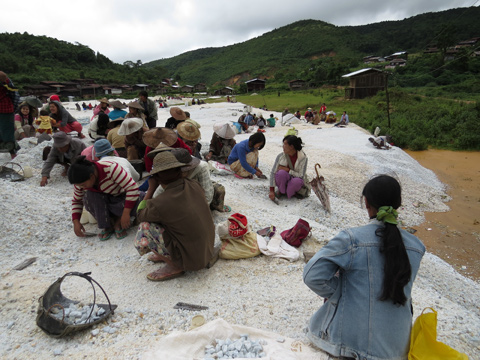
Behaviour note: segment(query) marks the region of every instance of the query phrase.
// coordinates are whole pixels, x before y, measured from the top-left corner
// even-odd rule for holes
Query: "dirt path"
[[[429,251],[442,258],[462,274],[472,279],[480,280],[480,152],[457,152],[441,150],[428,150],[419,152],[407,152],[423,166],[434,171],[440,180],[448,186],[447,192],[453,199],[447,203],[451,210],[444,213],[425,213],[426,221],[415,228],[419,231],[415,234],[425,243]]]

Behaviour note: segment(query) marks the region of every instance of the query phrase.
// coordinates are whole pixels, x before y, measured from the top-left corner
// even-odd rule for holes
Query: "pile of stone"
[[[256,340],[250,339],[248,334],[242,334],[238,340],[232,340],[228,338],[226,340],[218,339],[215,340],[214,344],[205,346],[205,355],[204,360],[223,359],[246,358],[261,358],[266,356],[262,346],[267,344],[267,340]]]
[[[59,320],[63,320],[67,324],[77,325],[90,323],[99,320],[105,313],[105,309],[94,304],[92,313],[92,305],[87,305],[70,303],[69,307],[67,307],[63,310],[59,307],[52,308],[50,312],[52,316]]]

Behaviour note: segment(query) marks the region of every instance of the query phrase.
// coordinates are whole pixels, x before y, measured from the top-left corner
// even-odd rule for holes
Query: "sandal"
[[[170,268],[168,265],[155,271],[147,275],[147,279],[148,279],[152,281],[164,281],[176,278],[182,276],[185,272],[182,270],[178,270],[174,269],[172,272]]]
[[[119,240],[125,238],[127,235],[127,231],[124,229],[117,229],[119,230],[115,230],[115,236],[117,240]]]
[[[231,207],[227,205],[224,205],[223,208],[223,212],[228,213],[232,211]]]
[[[160,258],[158,254],[154,253],[153,253],[149,255],[147,259],[152,262],[155,263],[165,262],[166,261],[162,258]],[[161,255],[164,257],[170,258],[170,256],[168,255]]]
[[[103,229],[98,235],[100,241],[105,241],[110,239],[114,232],[114,230],[112,229]]]

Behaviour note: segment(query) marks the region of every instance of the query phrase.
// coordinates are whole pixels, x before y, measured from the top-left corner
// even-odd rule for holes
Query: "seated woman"
[[[114,120],[118,118],[125,118],[127,114],[127,113],[124,109],[127,107],[118,100],[114,100],[109,103],[113,108],[113,110],[108,113],[109,119]]]
[[[143,109],[142,105],[138,102],[136,101],[132,101],[127,104],[127,106],[129,111],[125,117],[126,118],[139,118],[143,120],[144,126],[144,131],[148,131],[150,129],[149,128],[146,121],[146,117],[144,113],[143,114]]]
[[[124,142],[127,153],[127,160],[136,160],[143,159],[144,153],[145,155],[146,145],[143,141],[144,128],[143,127],[143,120],[140,118],[130,118],[124,120],[120,127],[118,131],[118,135],[125,136]]]
[[[199,159],[201,159],[200,151],[202,146],[199,141],[201,134],[199,129],[191,119],[186,119],[188,120],[184,121],[177,125],[177,128],[176,128],[178,136],[191,150],[192,155]]]
[[[82,132],[83,127],[62,105],[59,101],[51,101],[49,104],[50,112],[50,116],[56,121],[60,131],[68,133],[75,131],[78,133],[78,137],[82,139],[86,137]]]
[[[125,145],[125,136],[119,134],[120,127],[124,120],[124,118],[120,117],[113,120],[110,120],[108,126],[107,139],[112,145],[118,153],[120,157],[127,158],[127,151]]]
[[[68,174],[69,182],[74,185],[74,191],[72,203],[72,218],[75,234],[80,237],[84,236],[85,229],[80,222],[84,204],[86,210],[95,218],[98,224],[98,228],[102,230],[99,236],[100,240],[108,240],[115,233],[116,239],[124,239],[127,235],[126,229],[130,227],[130,217],[136,215],[136,211],[139,201],[139,192],[138,187],[134,180],[118,163],[107,161],[90,162],[82,155],[69,167]]]
[[[211,139],[209,151],[203,154],[206,161],[212,160],[217,161],[223,164],[226,164],[228,160],[228,157],[236,143],[234,139],[235,135],[235,130],[227,123],[216,123],[213,127],[214,132]]]
[[[38,109],[29,105],[26,101],[25,101],[20,104],[17,112],[14,119],[15,129],[15,140],[19,140],[28,137],[34,137],[36,132],[34,126],[35,121],[38,114]]]
[[[305,284],[318,295],[327,300],[310,319],[307,335],[313,343],[333,356],[360,359],[406,359],[409,348],[410,334],[412,323],[412,287],[425,251],[425,247],[418,238],[397,226],[397,210],[401,204],[401,187],[397,180],[387,175],[381,175],[370,180],[365,186],[362,192],[370,221],[367,225],[348,229],[341,232],[327,243],[306,265],[303,276]]]
[[[228,163],[232,171],[235,172],[235,176],[239,178],[251,178],[255,175],[260,178],[265,178],[261,170],[258,168],[259,152],[264,147],[266,142],[264,134],[260,132],[257,132],[249,137],[249,139],[244,140],[234,146],[228,158]]]
[[[272,169],[270,179],[270,188],[269,197],[273,202],[275,199],[275,186],[278,186],[278,196],[285,195],[289,198],[295,196],[302,198],[306,196],[309,192],[308,181],[306,174],[308,160],[306,155],[302,149],[302,139],[294,135],[287,135],[283,140],[283,152],[278,155]]]
[[[180,276],[186,271],[196,271],[204,268],[212,258],[215,234],[215,227],[202,189],[199,183],[193,180],[183,178],[181,169],[185,164],[178,161],[170,151],[162,151],[155,156],[148,186],[154,191],[160,185],[165,191],[152,199],[142,201],[139,207],[138,217],[139,225],[134,244],[140,255],[153,251],[153,253],[148,259],[154,262],[166,262],[165,266],[147,275],[148,280],[161,281],[170,279]]]
[[[95,140],[98,138],[106,138],[108,130],[109,118],[107,114],[102,112],[94,116],[90,123],[90,125],[88,131],[90,137]]]

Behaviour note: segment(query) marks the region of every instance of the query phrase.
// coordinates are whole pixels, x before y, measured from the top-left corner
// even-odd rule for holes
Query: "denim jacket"
[[[391,300],[383,301],[378,300],[382,292],[384,255],[380,252],[382,240],[375,234],[376,230],[384,225],[376,219],[367,225],[342,231],[325,246],[309,261],[304,270],[304,281],[307,286],[320,296],[329,300],[311,317],[308,329],[308,336],[315,345],[334,356],[350,357],[361,360],[407,360],[412,319],[411,306],[411,289],[426,248],[419,239],[404,230],[400,230],[407,252],[411,266],[411,279],[404,289],[407,300],[405,306],[395,305]]]

